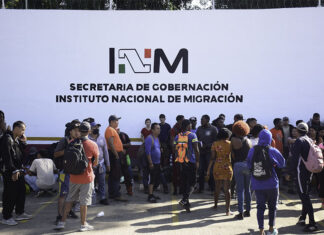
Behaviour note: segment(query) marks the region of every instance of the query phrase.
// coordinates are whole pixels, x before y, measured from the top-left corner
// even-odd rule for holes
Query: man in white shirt
[[[57,170],[55,165],[52,159],[47,158],[48,154],[46,150],[40,150],[37,155],[37,159],[34,160],[31,166],[28,171],[28,175],[25,176],[25,180],[32,188],[36,193],[37,191],[37,196],[40,196],[43,192],[48,190],[52,190],[55,184],[57,177]]]

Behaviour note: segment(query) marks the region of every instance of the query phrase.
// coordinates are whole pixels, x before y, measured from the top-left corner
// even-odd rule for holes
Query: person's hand
[[[20,173],[21,172],[17,172],[12,175],[12,179],[13,181],[17,181],[19,177]]]
[[[287,174],[285,177],[286,181],[291,181],[291,179],[290,175]]]
[[[109,173],[111,169],[110,170],[110,165],[109,165],[107,166],[106,167],[106,172]]]
[[[24,133],[20,138],[20,139],[22,142],[26,142],[27,140],[27,138]]]
[[[152,169],[154,168],[154,166],[152,162],[150,163],[149,164],[149,168]]]

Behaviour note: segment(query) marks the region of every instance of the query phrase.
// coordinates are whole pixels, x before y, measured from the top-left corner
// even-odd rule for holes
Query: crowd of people
[[[56,193],[55,184],[59,182],[58,212],[55,223],[58,230],[64,229],[67,217],[78,218],[75,212],[80,210],[81,224],[80,231],[88,231],[94,229],[87,221],[87,206],[97,203],[108,205],[111,200],[120,201],[129,201],[121,193],[121,180],[125,184],[127,195],[132,197],[134,180],[132,167],[136,166],[140,171],[142,187],[149,203],[155,203],[161,199],[155,192],[160,186],[165,194],[169,193],[169,182],[172,182],[173,194],[183,196],[179,203],[189,213],[191,207],[189,199],[192,193],[204,193],[206,185],[214,194],[214,209],[218,210],[219,195],[223,189],[225,197],[225,212],[227,216],[233,215],[230,204],[233,197],[237,197],[238,211],[234,218],[240,220],[250,216],[251,206],[251,192],[255,193],[257,205],[257,219],[261,235],[265,234],[264,223],[264,213],[267,207],[269,211],[269,229],[266,234],[278,234],[275,224],[276,213],[279,200],[279,185],[284,184],[288,185],[288,193],[299,195],[302,205],[302,211],[296,225],[303,226],[303,232],[313,232],[318,230],[310,197],[312,183],[318,191],[324,208],[324,177],[322,153],[324,149],[323,143],[324,133],[324,123],[320,121],[320,114],[314,113],[309,122],[297,121],[295,126],[291,124],[288,117],[274,119],[272,129],[258,123],[256,118],[243,119],[243,114],[235,114],[233,123],[225,126],[225,115],[221,114],[211,122],[209,115],[203,115],[198,126],[196,117],[185,118],[182,114],[177,116],[175,125],[171,127],[166,121],[166,117],[163,113],[159,117],[160,122],[151,123],[150,117],[145,120],[145,127],[140,131],[143,144],[139,147],[136,158],[131,159],[129,151],[131,144],[130,137],[119,129],[119,122],[121,118],[114,115],[109,116],[108,126],[102,134],[100,129],[101,125],[92,118],[86,118],[82,122],[77,119],[67,123],[63,139],[46,149],[36,150],[30,149],[27,158],[25,152],[27,138],[24,133],[27,126],[23,121],[16,121],[11,128],[6,124],[4,112],[0,111],[0,165],[4,183],[3,200],[2,223],[8,225],[16,225],[18,221],[32,218],[25,210],[26,184],[39,196],[45,193]],[[310,169],[310,160],[313,164]]]

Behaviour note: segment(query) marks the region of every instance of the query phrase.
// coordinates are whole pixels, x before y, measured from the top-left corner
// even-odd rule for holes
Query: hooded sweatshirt
[[[259,180],[255,179],[252,175],[251,180],[251,186],[252,190],[259,190],[274,189],[279,187],[279,181],[277,175],[275,171],[275,166],[281,168],[285,167],[285,160],[282,155],[277,149],[270,146],[272,139],[272,135],[270,131],[266,130],[262,130],[259,135],[259,140],[258,145],[263,146],[269,146],[269,154],[270,160],[274,167],[272,169],[272,174],[270,178],[266,180]],[[249,152],[247,159],[248,166],[251,170],[252,168],[252,160],[254,152],[254,146]]]

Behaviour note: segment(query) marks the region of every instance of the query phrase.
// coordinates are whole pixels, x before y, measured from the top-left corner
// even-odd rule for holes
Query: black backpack
[[[88,166],[88,159],[86,155],[83,147],[82,140],[78,139],[68,144],[64,152],[63,161],[63,165],[64,173],[76,175],[84,174],[83,173],[86,169]]]
[[[254,148],[254,153],[252,159],[252,169],[251,169],[253,177],[258,180],[265,180],[269,179],[272,175],[272,170],[273,166],[272,166],[269,154],[269,146],[264,146],[256,145]]]

